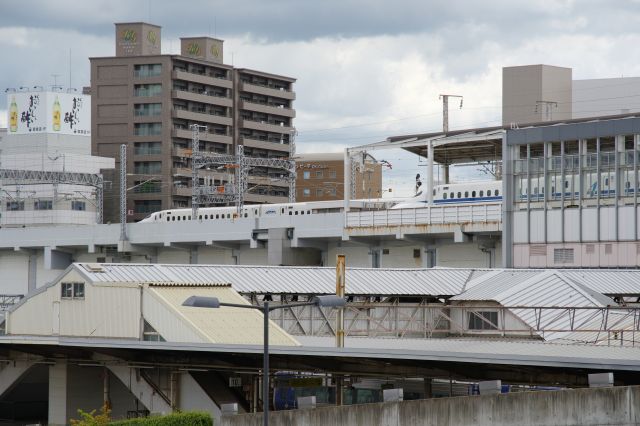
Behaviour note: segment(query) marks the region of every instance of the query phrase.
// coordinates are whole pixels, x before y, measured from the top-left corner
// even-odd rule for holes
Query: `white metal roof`
[[[640,294],[640,270],[554,270],[532,269],[436,268],[403,269],[393,268],[346,268],[346,294],[378,295],[451,296],[465,293],[467,297],[485,297],[481,300],[492,300],[494,296],[535,276],[543,276],[552,270],[562,282],[575,282],[586,294],[585,287],[591,289],[593,298],[605,303],[600,294],[625,295]],[[331,267],[251,266],[245,265],[136,264],[101,264],[79,263],[78,268],[88,279],[97,282],[163,283],[174,285],[215,285],[221,283],[230,283],[239,293],[289,293],[326,294],[335,292],[335,269]]]
[[[325,267],[290,267],[221,265],[131,264],[98,264],[79,263],[78,268],[89,280],[97,282],[165,283],[173,285],[212,285],[218,283],[229,283],[239,293],[279,293],[326,294],[335,293],[335,268]],[[346,268],[346,294],[384,295],[419,295],[448,296],[460,293],[473,270],[467,269],[398,269]]]

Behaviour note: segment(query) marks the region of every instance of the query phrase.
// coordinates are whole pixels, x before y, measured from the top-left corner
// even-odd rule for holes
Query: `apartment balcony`
[[[249,193],[245,193],[244,200],[249,203],[266,203],[275,204],[284,203],[288,203],[288,196],[276,196],[260,194]]]
[[[229,181],[232,176],[223,169],[218,170],[218,169],[213,170],[203,169],[198,170],[198,176],[202,178],[210,178],[225,181]],[[192,178],[192,171],[190,167],[173,167],[172,170],[172,176],[177,177],[185,177]]]
[[[192,196],[192,192],[190,187],[176,187],[174,186],[172,190],[172,196],[190,197]]]
[[[273,87],[241,82],[240,85],[240,91],[243,91],[253,93],[284,99],[291,100],[295,100],[296,97],[295,92],[277,88]]]
[[[293,131],[293,127],[278,124],[274,121],[257,121],[246,119],[241,119],[240,124],[241,128],[243,128],[261,131],[275,133],[284,134],[288,134]]]
[[[205,94],[198,92],[192,92],[184,90],[172,90],[171,94],[173,99],[179,99],[189,101],[198,102],[202,103],[207,104],[217,105],[227,107],[233,107],[233,101],[231,98],[218,96],[211,94]]]
[[[280,143],[280,141],[275,141],[261,140],[243,137],[241,139],[242,144],[246,147],[268,150],[273,150],[280,151],[288,153],[290,149],[289,144],[285,143]]]
[[[296,111],[291,108],[279,107],[279,106],[254,102],[245,100],[241,100],[239,104],[239,108],[241,109],[284,117],[293,118],[296,116]]]
[[[278,177],[273,177],[257,175],[249,175],[247,179],[248,183],[251,184],[265,186],[275,186],[279,187],[288,188],[290,184],[285,180]],[[283,174],[285,173],[283,170]]]
[[[230,117],[221,115],[217,115],[209,112],[205,109],[195,109],[189,110],[177,108],[172,109],[172,118],[178,118],[193,121],[223,125],[228,126],[233,126],[233,119]]]
[[[199,136],[200,140],[208,142],[213,142],[230,145],[233,143],[232,137],[227,135],[214,133],[215,132],[206,132],[201,130]],[[177,138],[181,138],[191,140],[192,138],[192,131],[189,129],[174,128],[172,131],[172,137]]]
[[[231,80],[210,76],[206,74],[198,74],[184,71],[176,70],[172,70],[172,79],[177,80],[181,80],[203,84],[213,86],[221,87],[229,89],[233,87],[233,83]]]

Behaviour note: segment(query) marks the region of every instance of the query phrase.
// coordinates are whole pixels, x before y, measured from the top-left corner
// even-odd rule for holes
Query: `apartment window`
[[[329,177],[333,179],[335,179],[337,176],[337,172],[334,170],[330,170],[329,173]]]
[[[34,202],[34,210],[52,210],[53,208],[52,201],[50,200],[39,200]]]
[[[329,188],[328,190],[327,188],[327,193],[332,196],[336,196],[336,188]]]
[[[140,213],[144,214],[151,213],[161,210],[161,200],[134,200],[134,213]]]
[[[24,209],[24,201],[10,201],[6,203],[6,210],[9,211],[23,211]]]
[[[153,181],[134,181],[134,187],[133,191],[136,193],[157,193],[161,192],[161,188],[162,186],[161,182]]]
[[[162,146],[161,142],[138,142],[134,144],[134,155],[157,155],[162,153]]]
[[[323,194],[323,189],[316,189],[316,195],[317,197],[321,197]]]
[[[158,76],[161,75],[162,69],[161,64],[144,64],[140,65],[134,65],[134,77],[141,78]]]
[[[498,311],[478,311],[476,312],[468,312],[468,330],[497,330],[498,326]]]
[[[303,174],[303,179],[310,179],[310,171],[304,171]]]
[[[134,123],[134,136],[157,136],[161,135],[162,131],[162,123]]]
[[[160,96],[162,92],[162,84],[135,84],[134,87],[134,96],[139,97],[147,97]]]
[[[150,103],[146,104],[134,104],[134,116],[159,116],[161,113],[161,109],[162,103]]]
[[[304,188],[303,191],[303,196],[305,197],[309,197],[311,193],[311,190],[308,188]]]
[[[316,171],[315,173],[315,177],[318,178],[323,178],[323,171]]]
[[[61,298],[66,299],[85,299],[85,292],[84,283],[76,282],[71,283],[61,283]]]
[[[161,174],[161,161],[144,161],[142,162],[134,162],[134,174]]]
[[[75,211],[86,211],[86,203],[87,202],[74,200],[74,201],[71,202],[71,209]]]

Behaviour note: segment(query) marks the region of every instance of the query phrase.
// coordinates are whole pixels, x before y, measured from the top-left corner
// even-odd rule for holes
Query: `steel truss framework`
[[[71,184],[87,186],[96,188],[96,199],[97,223],[102,223],[103,215],[103,194],[104,182],[103,177],[99,174],[49,171],[25,170],[0,169],[0,181],[29,182],[31,184]]]
[[[248,157],[244,156],[244,145],[236,146],[236,155],[208,153],[199,150],[199,134],[201,129],[206,129],[207,126],[191,125],[192,133],[192,217],[196,219],[199,206],[223,203],[227,204],[234,203],[239,215],[244,205],[244,197],[248,187],[249,169],[256,167],[266,167],[284,170],[287,174],[282,179],[288,182],[289,188],[289,202],[295,202],[295,193],[296,171],[294,156],[295,150],[294,135],[292,135],[289,146],[290,150],[289,159]],[[227,184],[221,187],[215,186],[201,186],[199,180],[199,169],[212,166],[216,167],[221,166],[234,169],[234,184]]]
[[[512,338],[531,338],[538,339],[548,337],[563,339],[566,333],[567,339],[577,342],[612,345],[640,346],[640,307],[547,307],[515,306],[468,306],[436,304],[425,297],[421,302],[413,303],[360,301],[348,303],[344,311],[345,335],[356,337],[435,338],[475,335]],[[272,313],[271,319],[290,334],[308,336],[335,336],[337,309],[320,308],[310,306],[282,309]],[[527,317],[529,325],[522,323],[519,328],[504,319],[509,315],[521,318]],[[468,329],[470,316],[487,325],[481,331]],[[494,324],[481,313],[486,311],[497,312],[498,323]],[[250,303],[260,304],[256,294],[249,296]],[[300,295],[300,301],[305,299]]]

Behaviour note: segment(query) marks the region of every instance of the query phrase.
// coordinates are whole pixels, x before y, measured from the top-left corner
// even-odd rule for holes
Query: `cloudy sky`
[[[180,36],[212,35],[225,40],[225,63],[296,77],[298,152],[336,151],[351,146],[379,141],[391,135],[440,130],[441,122],[440,92],[464,95],[464,107],[451,107],[450,122],[451,129],[499,124],[501,119],[501,70],[504,66],[540,63],[572,67],[574,79],[640,76],[638,49],[640,42],[640,1],[552,0],[508,0],[409,0],[405,1],[371,0],[188,0],[180,1],[158,0],[25,0],[18,2],[1,1],[0,26],[0,88],[60,84],[79,88],[89,84],[89,57],[114,55],[114,22],[148,21],[162,26],[162,53],[178,53]],[[385,172],[385,185],[404,192],[419,167],[418,160],[394,151],[375,155],[392,163],[395,169]],[[0,93],[0,127],[6,126],[6,99],[3,89]]]

